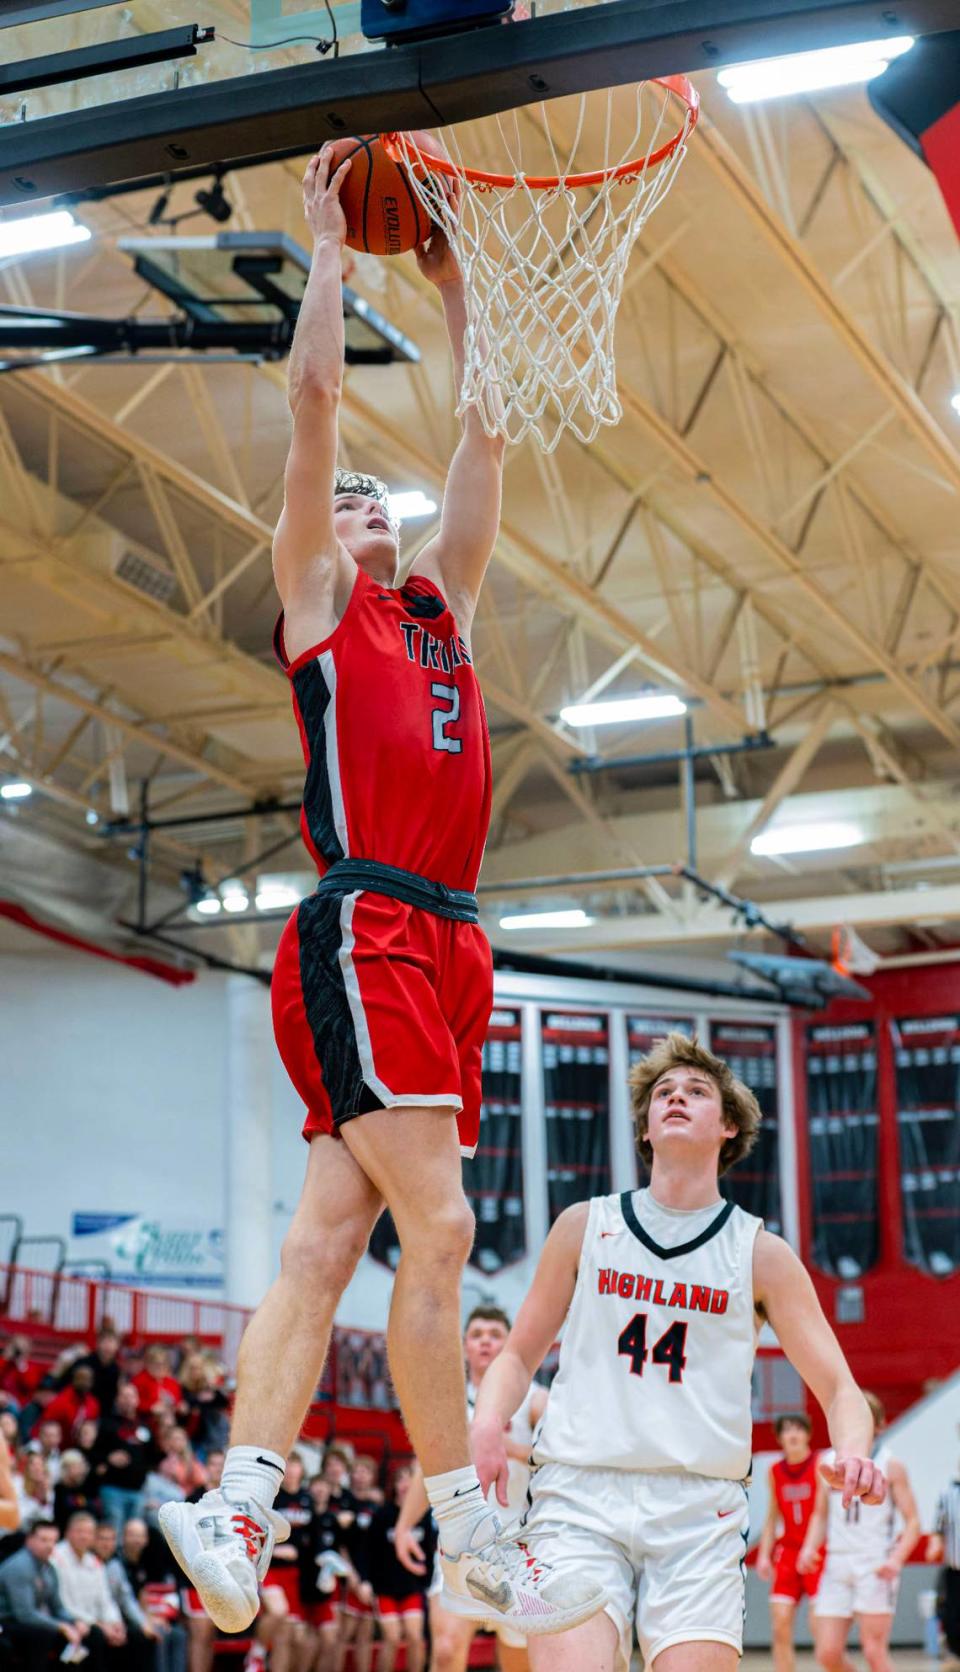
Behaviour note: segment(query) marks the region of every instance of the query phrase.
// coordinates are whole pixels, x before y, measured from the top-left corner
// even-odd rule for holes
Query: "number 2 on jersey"
[[[669,1366],[669,1383],[681,1383],[686,1362],[685,1350],[687,1323],[678,1321],[673,1323],[655,1343],[649,1355],[652,1364]],[[637,1312],[618,1337],[618,1354],[630,1358],[630,1373],[642,1377],[644,1364],[648,1356],[646,1345],[647,1315]]]
[[[431,695],[435,698],[441,699],[441,703],[432,710],[433,749],[457,754],[462,752],[463,744],[461,739],[449,736],[447,728],[460,719],[460,694],[457,686],[434,681],[431,685]]]

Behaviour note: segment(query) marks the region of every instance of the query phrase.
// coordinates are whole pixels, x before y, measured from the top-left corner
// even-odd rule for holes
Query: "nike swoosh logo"
[[[614,1231],[603,1231],[599,1234],[601,1239],[612,1236],[615,1236],[621,1233]]]
[[[736,1509],[732,1509],[725,1511],[716,1511],[718,1518],[726,1518],[732,1514],[736,1513]]]
[[[281,1466],[266,1458],[259,1454],[255,1460],[257,1464],[260,1464],[271,1468],[282,1475],[285,1473],[285,1469]]]
[[[476,1599],[486,1603],[502,1612],[508,1611],[512,1605],[513,1597],[511,1588],[506,1580],[502,1581],[494,1588],[472,1573],[466,1576],[466,1587]]]
[[[455,1489],[454,1494],[455,1499],[467,1496],[474,1492],[480,1492],[479,1484],[475,1484],[462,1489]]]

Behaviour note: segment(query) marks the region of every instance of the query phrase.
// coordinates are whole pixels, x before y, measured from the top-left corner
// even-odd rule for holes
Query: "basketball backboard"
[[[0,30],[0,63],[47,60],[52,82],[12,94],[2,107],[8,121],[0,130],[0,205],[32,205],[52,196],[85,193],[244,166],[267,158],[305,154],[327,139],[353,133],[434,128],[569,94],[671,73],[715,69],[732,62],[860,39],[880,28],[901,35],[945,31],[956,19],[956,0],[890,0],[879,15],[875,0],[543,0],[514,6],[510,20],[483,24],[469,32],[389,45],[367,40],[360,30],[361,8],[354,0],[331,0],[329,7],[295,10],[290,0],[253,0],[245,15],[217,0],[205,8],[205,28],[185,59],[183,42],[158,43],[159,62],[144,62],[144,37],[156,32],[158,9],[152,0],[133,0],[119,12],[109,5],[62,14],[62,6],[38,3],[12,6],[19,27]],[[177,36],[196,22],[184,0],[175,0],[161,11],[166,34]],[[115,50],[119,41],[130,45],[131,67],[125,69]]]

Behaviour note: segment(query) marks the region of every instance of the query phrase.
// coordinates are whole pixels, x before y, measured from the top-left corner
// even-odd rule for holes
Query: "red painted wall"
[[[944,1378],[960,1365],[960,1272],[938,1279],[918,1270],[904,1259],[901,1221],[900,1172],[894,1056],[889,1021],[960,1012],[960,958],[957,963],[884,972],[858,979],[873,995],[873,1003],[835,1002],[827,1012],[796,1015],[793,1029],[801,1251],[826,1311],[860,1385],[878,1393],[892,1418],[921,1396],[928,1382]],[[879,1148],[878,1177],[880,1256],[878,1263],[858,1280],[864,1292],[865,1316],[863,1323],[840,1324],[835,1321],[836,1293],[842,1281],[818,1271],[811,1261],[811,1186],[807,1123],[805,1030],[809,1022],[833,1024],[868,1020],[875,1024],[878,1055]]]

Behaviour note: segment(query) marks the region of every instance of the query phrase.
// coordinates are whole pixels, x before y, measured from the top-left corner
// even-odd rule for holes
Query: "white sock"
[[[236,1445],[229,1448],[223,1469],[220,1490],[228,1499],[252,1499],[261,1507],[268,1510],[272,1508],[285,1472],[286,1464],[282,1456],[265,1448],[245,1445]]]
[[[479,1549],[494,1539],[501,1530],[500,1519],[486,1504],[475,1467],[472,1465],[431,1477],[424,1477],[424,1485],[437,1522],[442,1550],[446,1555],[457,1555],[467,1549]]]

